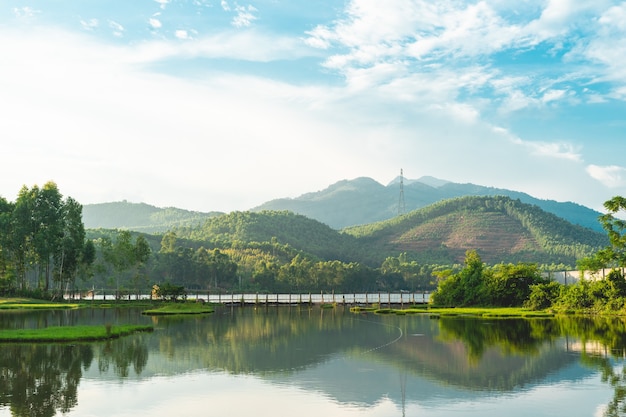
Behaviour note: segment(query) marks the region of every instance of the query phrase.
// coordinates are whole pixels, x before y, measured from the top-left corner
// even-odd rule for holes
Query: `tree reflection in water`
[[[108,370],[111,365],[118,376],[127,377],[131,366],[137,374],[141,373],[148,360],[148,348],[141,338],[136,337],[128,339],[121,339],[104,343],[84,344],[21,344],[3,345],[0,357],[0,406],[9,406],[14,417],[53,417],[57,412],[68,413],[78,402],[77,393],[79,383],[84,371],[89,369],[94,359],[94,350],[98,350],[98,366],[101,371]]]
[[[534,319],[530,320],[514,319],[505,319],[488,321],[480,319],[445,319],[440,321],[442,332],[448,340],[459,339],[466,345],[469,357],[479,361],[487,348],[495,346],[509,352],[529,352],[538,351],[539,347],[548,338],[566,337],[578,340],[575,349],[580,350],[582,364],[601,371],[602,381],[614,388],[614,394],[604,413],[604,417],[613,417],[626,416],[626,367],[623,362],[617,365],[616,359],[626,358],[626,319],[619,317],[559,317],[552,319]]]
[[[0,366],[2,370],[0,381],[0,405],[9,405],[13,416],[50,417],[55,415],[57,410],[66,413],[77,404],[77,389],[82,373],[82,369],[90,367],[93,357],[93,351],[91,345],[11,345],[2,347],[2,355],[0,355]]]

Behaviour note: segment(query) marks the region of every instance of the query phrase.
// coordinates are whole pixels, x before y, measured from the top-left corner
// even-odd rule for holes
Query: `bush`
[[[524,307],[534,310],[543,310],[552,307],[558,300],[563,289],[563,285],[555,281],[552,282],[532,285],[530,287],[530,293],[528,298],[524,303]]]
[[[175,301],[181,298],[185,300],[187,295],[184,286],[173,285],[168,282],[161,285],[154,285],[153,290],[154,294],[159,298],[166,300]]]

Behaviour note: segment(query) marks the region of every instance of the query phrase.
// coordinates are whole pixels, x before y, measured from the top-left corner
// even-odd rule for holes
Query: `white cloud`
[[[186,40],[191,39],[187,30],[176,30],[175,33],[175,37],[178,39],[182,40]]]
[[[504,113],[517,111],[531,107],[540,107],[548,103],[559,104],[575,100],[575,93],[566,83],[591,84],[597,81],[607,80],[617,82],[611,97],[622,99],[619,88],[626,83],[626,34],[622,17],[626,14],[626,3],[610,8],[610,1],[584,2],[572,0],[554,0],[516,4],[516,8],[527,8],[533,10],[511,17],[511,3],[484,0],[475,3],[417,0],[392,0],[385,2],[370,0],[352,0],[348,4],[343,15],[329,25],[319,25],[309,32],[305,43],[312,47],[337,51],[328,57],[325,66],[343,75],[349,84],[362,84],[362,79],[351,79],[363,75],[369,69],[397,66],[397,71],[389,71],[389,80],[394,79],[393,73],[419,74],[442,67],[455,70],[459,74],[464,74],[469,67],[482,63],[484,87],[495,86],[500,81],[507,82],[512,78],[516,78],[517,86],[502,90],[497,88],[492,92],[502,103],[500,111]],[[548,48],[553,60],[558,60],[560,55],[564,55],[566,61],[557,69],[539,66],[529,66],[525,80],[514,74],[520,71],[515,67],[496,70],[495,54],[504,52],[509,55],[530,53],[540,45]],[[457,83],[458,90],[481,86]],[[587,95],[595,101],[603,99],[596,93]],[[383,86],[387,82],[380,77],[378,84]],[[590,60],[602,65],[589,65]]]
[[[109,21],[109,27],[113,30],[113,34],[118,37],[119,37],[123,36],[125,28],[120,24],[114,21]]]
[[[301,57],[314,56],[315,52],[302,43],[299,39],[288,37],[274,36],[250,29],[252,30],[237,31],[231,30],[214,35],[201,37],[182,44],[178,42],[160,41],[145,42],[129,48],[130,60],[135,60],[140,63],[153,62],[166,59],[202,57],[209,58],[225,58],[264,62],[282,59],[293,59]]]
[[[559,143],[549,142],[537,142],[525,141],[518,138],[511,138],[512,142],[528,149],[532,154],[537,156],[568,160],[576,162],[582,162],[582,156],[579,148],[572,144],[560,142]]]
[[[609,82],[614,84],[615,88],[607,93],[606,96],[615,99],[626,100],[626,96],[619,91],[626,87],[626,24],[623,20],[626,16],[626,2],[606,10],[597,20],[599,27],[589,38],[586,44],[582,45],[571,53],[573,59],[583,59],[594,64],[589,70],[591,78],[599,82]]]
[[[155,2],[159,4],[161,9],[165,9],[166,7],[170,2],[170,0],[154,0]]]
[[[245,27],[249,27],[257,18],[254,14],[257,10],[254,6],[250,5],[246,6],[242,6],[236,5],[235,8],[236,15],[232,21],[232,25],[239,28]]]
[[[36,15],[42,12],[39,10],[26,6],[25,7],[15,8],[12,9],[14,14],[16,17],[21,19],[28,18],[32,18]]]
[[[560,90],[552,89],[545,92],[540,100],[544,103],[548,103],[554,101],[558,101],[567,95],[565,90]]]
[[[154,29],[158,29],[162,27],[162,24],[160,20],[153,17],[151,18],[149,18],[148,22],[150,26]]]
[[[95,18],[91,18],[93,19],[85,20],[80,20],[81,25],[83,29],[87,30],[91,30],[95,29],[99,27],[99,20]]]
[[[607,187],[612,188],[626,187],[626,168],[614,165],[607,166],[589,165],[586,169],[587,173],[594,179],[598,181]]]

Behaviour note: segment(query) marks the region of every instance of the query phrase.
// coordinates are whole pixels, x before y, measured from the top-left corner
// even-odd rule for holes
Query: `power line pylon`
[[[398,206],[398,215],[402,215],[405,214],[406,210],[404,195],[403,176],[403,169],[401,169],[400,176],[400,192]]]

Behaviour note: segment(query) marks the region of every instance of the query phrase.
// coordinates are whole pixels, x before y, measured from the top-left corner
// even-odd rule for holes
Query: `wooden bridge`
[[[201,302],[208,302],[216,304],[231,305],[295,305],[304,304],[315,305],[332,304],[353,306],[358,305],[365,306],[375,304],[382,306],[387,305],[399,305],[424,304],[428,302],[430,296],[429,292],[386,292],[364,293],[298,293],[294,294],[284,293],[276,294],[254,293],[213,293],[205,291],[197,291],[189,290],[187,294],[187,300],[195,300]],[[65,295],[66,299],[101,301],[112,301],[119,300],[128,301],[152,299],[152,294],[131,292],[117,297],[115,290],[96,289],[85,293],[79,292]]]

